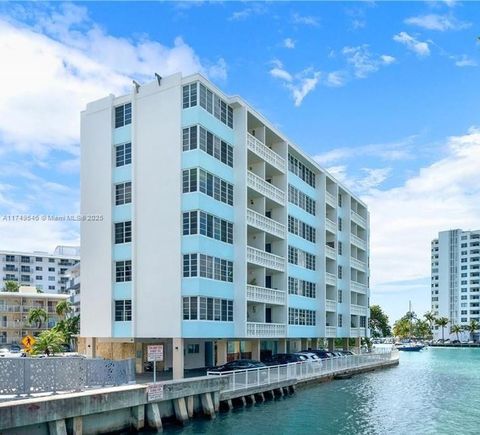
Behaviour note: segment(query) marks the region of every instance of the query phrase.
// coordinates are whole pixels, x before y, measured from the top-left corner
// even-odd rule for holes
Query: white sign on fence
[[[148,348],[148,361],[150,362],[159,361],[163,361],[163,345],[149,345]]]
[[[161,400],[164,398],[164,388],[163,384],[155,383],[154,384],[150,384],[147,389],[148,399],[148,401]]]

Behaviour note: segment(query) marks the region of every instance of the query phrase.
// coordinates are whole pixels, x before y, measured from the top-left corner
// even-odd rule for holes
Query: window
[[[127,221],[123,222],[115,223],[115,244],[130,243],[132,240],[132,230],[131,221]]]
[[[115,186],[115,205],[122,205],[126,204],[131,203],[132,199],[131,188],[131,182],[127,182],[123,183],[117,184]]]
[[[296,175],[312,187],[315,188],[315,174],[296,158],[290,154],[288,156],[288,170]]]
[[[342,327],[343,323],[343,318],[342,314],[338,314],[338,327]]]
[[[36,271],[41,271],[44,269],[40,266],[38,266],[34,269],[36,269]]]
[[[197,105],[197,83],[193,83],[188,85],[183,86],[183,106],[184,110],[186,108],[193,107]]]
[[[30,263],[30,257],[26,256],[21,256],[21,262],[28,263]]]
[[[128,282],[132,280],[132,264],[131,260],[128,260],[124,261],[116,261],[115,264],[116,282]]]
[[[43,280],[43,279],[42,275],[38,275],[34,278],[37,280]]]
[[[339,216],[338,221],[338,230],[341,231],[342,231],[343,225],[342,217],[341,219]]]
[[[227,282],[233,282],[233,262],[231,261],[203,254],[196,254],[185,254],[183,257],[183,277],[197,277],[197,276],[210,279]]]
[[[230,106],[222,99],[216,94],[209,89],[207,87],[200,83],[200,106],[210,113],[226,125],[231,128],[233,128],[233,108]]]
[[[183,297],[183,320],[198,320],[221,321],[233,321],[233,301],[229,300],[216,298],[198,297]]]
[[[35,261],[38,262],[42,262],[43,260],[43,258],[41,257],[36,257]]]
[[[316,204],[315,200],[314,200],[304,193],[300,191],[290,184],[288,187],[288,198],[289,202],[301,208],[311,214],[315,215]]]
[[[201,234],[202,235],[231,244],[233,243],[233,223],[230,222],[209,214],[202,211],[192,211],[183,213],[183,235]]]
[[[48,286],[48,289],[51,290],[55,290],[55,286]]]
[[[55,268],[53,267],[49,267],[48,270],[48,272],[55,272]]]
[[[127,104],[122,105],[115,108],[115,128],[117,128],[122,127],[126,125],[131,124],[132,116],[132,112],[131,103],[127,103]]]
[[[30,282],[30,278],[29,275],[21,275],[21,281],[24,282]],[[55,278],[53,277],[54,279],[52,280],[55,280]]]
[[[132,160],[132,158],[131,143],[126,143],[124,144],[118,145],[115,147],[116,159],[116,167],[120,167],[126,165],[131,164]]]
[[[293,308],[289,308],[289,324],[291,325],[312,326],[316,325],[316,312],[312,310],[301,309]]]
[[[291,233],[301,237],[311,242],[316,243],[316,232],[315,228],[305,223],[294,217],[289,215],[288,218],[288,231]]]
[[[360,326],[361,328],[365,328],[366,326],[366,316],[360,316]]]
[[[14,262],[15,260],[15,256],[13,255],[6,255],[6,261],[9,262]]]
[[[316,255],[308,253],[297,248],[291,247],[293,246],[288,246],[288,262],[312,270],[316,270]]]
[[[131,300],[115,300],[115,321],[131,321],[132,319],[132,307]]]
[[[338,193],[338,206],[341,207],[342,207],[342,200],[343,198],[341,193]]]
[[[341,255],[343,254],[343,247],[342,242],[339,241],[338,244],[338,254]]]
[[[56,262],[55,261],[55,259],[53,258],[49,258],[49,262],[52,263]]]
[[[338,267],[338,278],[341,279],[342,279],[343,273],[343,268],[340,264]]]
[[[198,191],[212,197],[217,200],[225,203],[229,205],[233,205],[233,185],[214,175],[202,169],[194,169],[183,170],[183,193],[186,193]]]
[[[311,298],[316,298],[316,284],[314,283],[295,278],[291,277],[288,277],[288,293]]]
[[[187,349],[187,353],[190,354],[198,354],[200,351],[200,345],[198,344],[188,344]]]
[[[338,303],[343,303],[343,294],[342,290],[338,290]]]
[[[201,126],[194,126],[183,129],[183,151],[187,151],[199,148],[206,153],[210,155],[228,166],[233,167],[233,148],[232,146]]]

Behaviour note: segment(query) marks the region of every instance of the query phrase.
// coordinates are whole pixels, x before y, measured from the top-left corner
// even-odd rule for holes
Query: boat
[[[400,351],[417,352],[422,350],[425,346],[420,344],[404,344],[399,346],[396,348]]]

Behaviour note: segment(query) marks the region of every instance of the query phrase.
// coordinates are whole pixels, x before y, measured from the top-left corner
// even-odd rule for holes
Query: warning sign
[[[148,401],[162,400],[164,397],[164,384],[155,383],[154,384],[150,384],[147,389],[148,399]]]
[[[148,357],[148,361],[150,362],[159,361],[163,361],[163,345],[149,345],[147,348]]]
[[[28,350],[34,345],[36,341],[32,336],[28,335],[24,337],[23,337],[22,341],[21,341],[24,347]]]

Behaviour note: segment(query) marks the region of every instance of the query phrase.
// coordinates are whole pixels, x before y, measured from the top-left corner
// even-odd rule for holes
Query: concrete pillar
[[[349,338],[343,338],[343,349],[344,351],[348,351],[349,349]]]
[[[212,398],[212,395],[209,393],[203,393],[205,394],[201,394],[201,402],[202,408],[204,415],[212,419],[215,418],[215,413],[214,406]]]
[[[191,418],[193,417],[194,413],[194,396],[190,396],[186,397],[186,402],[188,417]]]
[[[280,339],[278,342],[278,353],[286,353],[287,351],[287,340],[285,339]]]
[[[213,400],[215,412],[218,412],[220,407],[220,392],[218,391],[216,391],[212,393],[213,397]]]
[[[254,396],[256,397],[256,402],[264,402],[265,400],[264,394],[261,392],[262,393],[258,393]]]
[[[163,429],[160,410],[158,403],[149,403],[151,404],[147,404],[147,419],[148,425],[149,427],[157,430],[158,431],[162,431]]]
[[[227,403],[229,410],[232,410],[233,408],[233,402],[230,398],[228,401],[227,399]]]
[[[48,424],[49,432],[50,435],[67,435],[66,424],[65,420],[61,418],[61,420],[50,421]]]
[[[301,349],[300,349],[301,351],[306,350],[307,350],[309,346],[308,343],[308,339],[301,339]]]
[[[313,349],[317,349],[319,348],[318,344],[318,340],[317,338],[313,338],[312,340],[311,338],[311,343],[310,347]]]
[[[328,349],[329,351],[333,351],[335,347],[335,339],[333,338],[328,338]]]
[[[172,357],[173,375],[173,379],[180,379],[184,377],[184,340],[181,338],[172,338]]]
[[[252,359],[255,360],[260,361],[260,340],[258,339],[256,340],[252,340],[251,343],[252,355]]]
[[[95,337],[87,337],[85,338],[86,356],[89,358],[95,358],[96,356],[96,341],[97,341]]]
[[[249,399],[252,404],[255,404],[256,402],[255,394],[254,396],[253,394],[249,396]]]
[[[173,401],[174,409],[176,418],[178,422],[182,424],[186,423],[189,419],[186,404],[185,397],[180,397],[182,398],[174,399]]]
[[[143,405],[137,405],[139,406],[134,406],[132,409],[132,424],[135,429],[138,430],[143,428],[145,424],[145,406]],[[80,430],[79,435],[81,435],[82,432]]]
[[[358,352],[360,352],[361,346],[361,337],[356,337],[355,340],[355,346],[358,350]]]
[[[72,418],[72,434],[75,435],[82,435],[83,431],[83,420],[82,416],[77,416]]]
[[[143,373],[144,371],[143,356],[143,343],[139,342],[135,342],[135,365],[136,373]]]
[[[225,340],[218,340],[216,343],[216,365],[221,365],[226,363],[227,361],[227,341]]]

